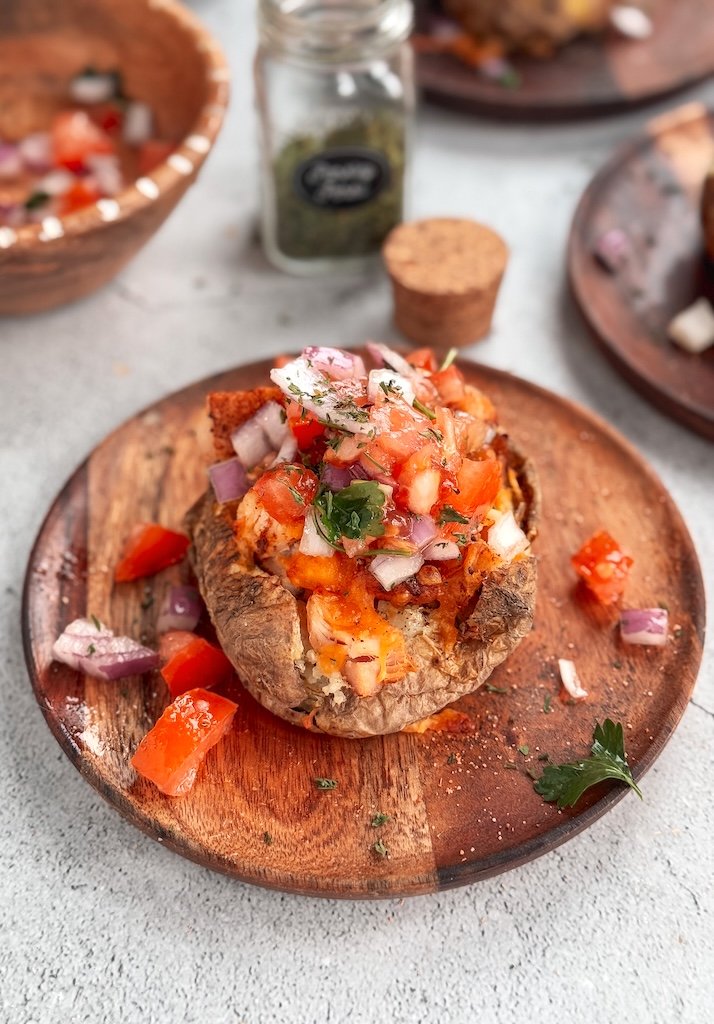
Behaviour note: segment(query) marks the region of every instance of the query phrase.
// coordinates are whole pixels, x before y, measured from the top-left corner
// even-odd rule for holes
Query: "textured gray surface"
[[[268,270],[252,239],[256,180],[248,61],[253,45],[248,3],[204,0],[194,6],[220,33],[235,68],[234,102],[225,132],[200,181],[168,224],[117,282],[83,303],[49,315],[0,323],[0,446],[3,486],[0,490],[0,686],[0,771],[5,787],[0,813],[0,1021],[15,1024],[154,1022],[438,1022],[502,1024],[519,1021],[690,1024],[710,1019],[714,990],[712,798],[714,722],[714,669],[710,650],[692,703],[669,746],[644,781],[644,804],[629,796],[589,831],[535,863],[478,886],[405,902],[351,904],[293,898],[242,886],[174,856],[129,826],[89,788],[57,747],[33,701],[23,661],[19,628],[20,587],[30,544],[51,499],[84,454],[118,422],[170,390],[242,361],[306,343],[353,344],[370,335],[390,339],[388,291],[382,278],[307,284]],[[472,214],[501,230],[514,248],[493,334],[477,356],[576,399],[610,419],[649,458],[681,507],[711,581],[714,563],[712,447],[659,415],[627,387],[594,350],[563,288],[563,246],[572,209],[588,178],[612,148],[642,124],[651,111],[577,126],[513,128],[431,111],[421,116],[414,177],[414,213]],[[714,88],[694,94],[713,100]]]

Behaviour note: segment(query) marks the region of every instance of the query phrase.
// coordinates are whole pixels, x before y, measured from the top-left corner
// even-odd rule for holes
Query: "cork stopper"
[[[467,219],[433,218],[400,225],[388,235],[383,247],[383,257],[393,287],[395,325],[408,337],[419,344],[440,348],[468,345],[489,333],[498,290],[508,259],[508,249],[502,238],[489,228]]]

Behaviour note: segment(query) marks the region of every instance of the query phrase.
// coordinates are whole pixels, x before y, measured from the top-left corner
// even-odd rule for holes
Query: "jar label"
[[[375,199],[389,182],[389,165],[384,155],[376,150],[358,147],[331,148],[299,164],[295,171],[294,182],[295,190],[302,199],[320,208],[341,209],[360,206]]]

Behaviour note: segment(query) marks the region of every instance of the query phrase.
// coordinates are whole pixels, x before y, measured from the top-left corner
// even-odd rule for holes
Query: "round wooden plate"
[[[703,295],[714,301],[714,267],[705,259],[699,207],[704,176],[714,157],[714,115],[698,104],[690,104],[651,122],[646,134],[625,148],[595,176],[584,194],[575,213],[568,246],[568,264],[572,291],[600,346],[633,385],[667,413],[710,439],[714,439],[714,347],[696,356],[685,352],[669,341],[666,328],[673,317]],[[615,274],[608,273],[593,257],[593,249],[600,236],[614,226],[624,230],[630,239],[633,252],[626,265]]]
[[[468,378],[489,391],[518,444],[534,455],[542,481],[545,515],[535,551],[541,556],[536,628],[489,681],[498,691],[481,690],[461,703],[478,724],[475,735],[400,734],[363,741],[339,740],[295,728],[267,713],[235,685],[239,707],[232,733],[209,753],[194,789],[184,798],[167,798],[133,772],[128,760],[167,702],[167,692],[159,675],[108,684],[88,678],[50,660],[53,641],[69,620],[94,613],[117,630],[154,642],[155,606],[168,578],[179,579],[177,567],[150,581],[113,586],[111,573],[124,537],[138,520],[157,520],[175,528],[206,482],[200,447],[208,441],[203,399],[210,389],[249,388],[266,381],[269,363],[258,363],[198,383],[167,398],[122,425],[91,453],[53,503],[30,557],[25,586],[23,618],[26,658],[37,700],[61,746],[88,781],[135,825],[181,854],[242,880],[296,893],[334,897],[391,897],[431,892],[479,880],[535,858],[591,824],[624,795],[624,788],[606,786],[590,792],[575,809],[561,812],[535,794],[529,773],[540,774],[546,752],[556,762],[587,754],[595,721],[609,717],[624,723],[626,744],[635,777],[639,779],[659,754],[684,711],[700,662],[705,602],[697,558],[680,515],[661,483],[626,442],[593,415],[527,382],[496,370],[461,363]],[[605,525],[636,558],[626,603],[634,607],[668,603],[674,635],[665,649],[622,647],[614,627],[618,612],[595,605],[575,584],[568,557],[593,530]],[[572,706],[558,700],[557,657],[574,658],[591,696],[586,702]],[[335,791],[318,792],[315,777],[337,779]],[[369,822],[378,811],[390,815],[389,823],[376,830]],[[381,858],[372,847],[381,838],[390,854]]]
[[[611,31],[604,36],[579,39],[558,51],[549,60],[517,56],[511,61],[521,80],[519,88],[509,89],[489,81],[452,56],[440,54],[417,54],[417,79],[426,97],[441,104],[476,113],[527,120],[586,116],[605,113],[647,102],[693,84],[714,72],[714,0],[659,0],[653,13],[654,31],[649,39],[641,41],[628,40]]]

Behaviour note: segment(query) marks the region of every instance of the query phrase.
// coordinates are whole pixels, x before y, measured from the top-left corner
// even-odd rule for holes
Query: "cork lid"
[[[431,218],[400,225],[393,229],[387,237],[383,247],[383,255],[389,275],[403,287],[425,295],[469,294],[488,288],[502,275],[508,258],[508,249],[502,238],[490,228],[468,219],[454,218]]]

